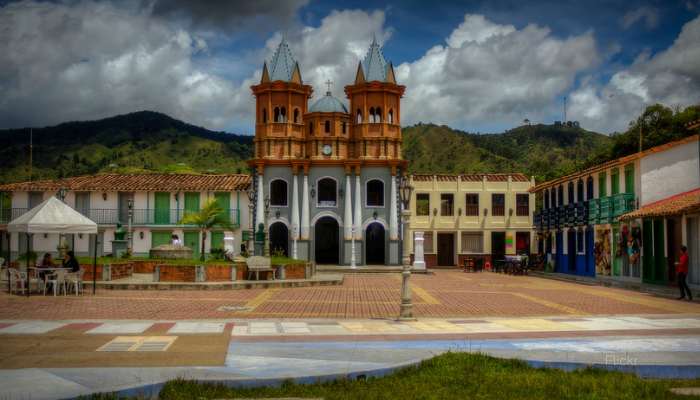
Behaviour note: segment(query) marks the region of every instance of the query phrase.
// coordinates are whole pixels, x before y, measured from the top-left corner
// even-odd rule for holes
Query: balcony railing
[[[533,224],[536,229],[560,229],[565,227],[584,226],[588,224],[589,218],[589,201],[584,201],[539,211],[535,211],[533,215]]]
[[[631,194],[619,194],[589,201],[589,211],[588,218],[591,225],[617,222],[618,217],[622,216],[635,210],[635,199],[634,194],[630,193]]]
[[[132,213],[132,226],[175,226],[182,218],[184,210],[180,209],[134,209]],[[99,225],[109,225],[116,226],[117,221],[121,221],[125,226],[128,222],[128,211],[116,209],[75,209],[80,213]],[[30,209],[24,208],[14,208],[10,209],[3,209],[0,213],[0,224],[5,225],[26,213]],[[230,221],[230,225],[235,228],[240,228],[240,211],[237,209],[231,209],[226,211]]]
[[[622,216],[635,210],[635,197],[633,193],[628,194],[620,194],[613,196],[614,210],[615,218]]]

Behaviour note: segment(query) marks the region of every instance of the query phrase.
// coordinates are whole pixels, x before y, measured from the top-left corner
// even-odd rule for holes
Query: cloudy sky
[[[565,97],[568,120],[578,120],[584,128],[603,133],[626,130],[628,125],[649,104],[689,106],[700,102],[700,0],[546,0],[376,1],[316,0],[131,0],[115,1],[67,0],[54,2],[0,0],[0,129],[50,125],[73,120],[91,120],[142,110],[158,111],[198,126],[240,134],[253,134],[254,101],[249,86],[259,83],[264,60],[270,60],[283,35],[300,65],[303,81],[316,89],[312,103],[327,91],[323,82],[330,78],[334,95],[349,105],[342,88],[353,81],[359,59],[363,59],[374,36],[381,45],[386,58],[393,62],[398,82],[407,87],[402,107],[402,125],[432,122],[472,132],[500,132],[521,125],[524,119],[547,124],[563,119]]]

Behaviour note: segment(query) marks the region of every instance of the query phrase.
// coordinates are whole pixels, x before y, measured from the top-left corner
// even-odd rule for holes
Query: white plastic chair
[[[86,270],[85,268],[81,268],[78,272],[67,273],[65,278],[66,284],[68,288],[74,287],[76,295],[83,292],[83,284],[82,277]]]
[[[17,292],[18,285],[22,290],[22,294],[24,294],[24,289],[27,288],[28,280],[26,272],[20,272],[15,268],[9,268],[10,276],[10,284],[11,292]]]
[[[45,277],[43,292],[45,297],[48,284],[53,284],[53,291],[55,297],[60,290],[62,286],[64,295],[66,295],[66,279],[67,270],[58,270],[51,274],[46,274]]]

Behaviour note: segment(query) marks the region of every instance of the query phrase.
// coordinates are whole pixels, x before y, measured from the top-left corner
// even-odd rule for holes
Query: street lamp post
[[[350,268],[352,269],[356,269],[356,263],[355,242],[355,227],[353,226],[351,230],[351,263]]]
[[[59,259],[65,259],[66,253],[66,248],[67,246],[65,234],[63,231],[60,233],[59,248]],[[67,189],[64,184],[58,191],[58,196],[61,201],[65,203],[65,198],[67,194]]]
[[[249,200],[249,242],[248,240],[249,245],[248,248],[250,256],[254,256],[254,224],[253,217],[254,207],[255,191],[252,184],[247,192],[247,196]]]
[[[270,200],[269,195],[265,198],[264,202],[265,206],[265,238],[264,251],[264,255],[266,258],[270,258],[269,237],[269,210]]]
[[[133,204],[134,206],[133,197],[129,195],[129,199],[127,200],[128,214],[128,234],[127,251],[131,252],[132,250],[132,224]]]
[[[401,298],[402,302],[400,308],[399,320],[414,320],[410,279],[410,258],[408,250],[409,248],[409,226],[411,213],[409,206],[411,195],[413,188],[405,179],[399,188],[400,197],[403,204],[403,210],[401,211],[403,226],[403,256],[402,261],[403,265],[402,274],[402,287]]]
[[[293,250],[293,259],[297,259],[297,237],[298,227],[296,223],[294,223],[293,226],[294,237]]]

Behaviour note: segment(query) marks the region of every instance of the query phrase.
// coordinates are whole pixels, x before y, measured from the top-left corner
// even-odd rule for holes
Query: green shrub
[[[20,253],[17,259],[17,261],[24,262],[34,262],[36,261],[38,257],[38,253],[36,251],[32,250],[27,250],[26,252]]]
[[[215,260],[221,260],[225,258],[226,250],[221,243],[218,247],[214,247],[210,249],[210,253],[211,257]]]

